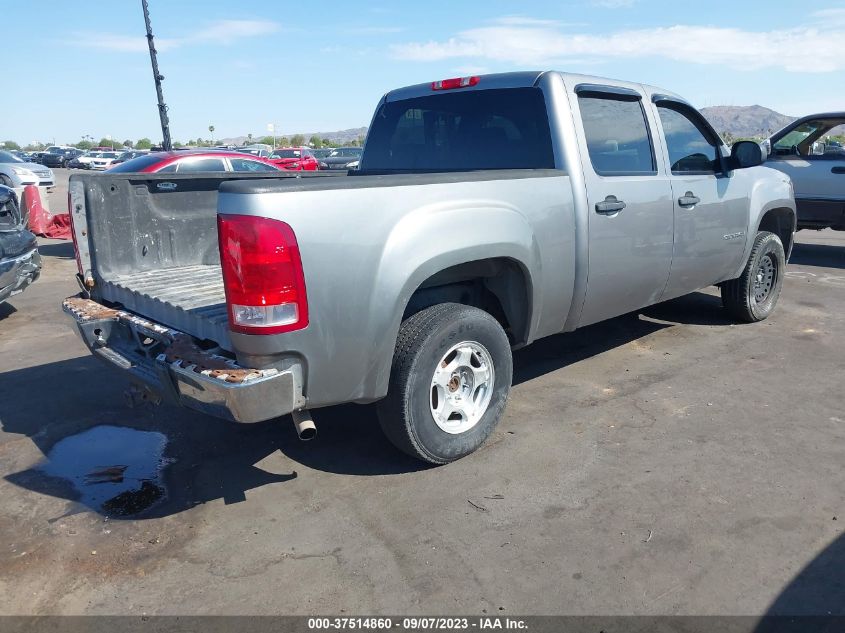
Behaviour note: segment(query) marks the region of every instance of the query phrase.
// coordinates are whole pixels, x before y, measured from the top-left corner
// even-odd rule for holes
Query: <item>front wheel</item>
[[[771,232],[758,231],[748,261],[740,277],[721,284],[721,293],[723,305],[735,319],[745,322],[756,322],[767,318],[774,309],[781,291],[785,271],[786,261],[783,245],[779,237]]]
[[[398,336],[392,365],[388,395],[377,407],[380,424],[385,434],[395,446],[414,457],[435,464],[444,464],[465,456],[479,448],[497,425],[504,409],[512,381],[512,362],[510,346],[502,326],[487,312],[462,304],[444,303],[427,308],[403,321]]]

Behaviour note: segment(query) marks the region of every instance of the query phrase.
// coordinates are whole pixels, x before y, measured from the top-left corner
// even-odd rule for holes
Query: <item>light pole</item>
[[[276,146],[276,137],[275,133],[276,127],[274,123],[268,123],[267,126],[267,131],[272,133],[273,137],[273,150],[275,150]]]

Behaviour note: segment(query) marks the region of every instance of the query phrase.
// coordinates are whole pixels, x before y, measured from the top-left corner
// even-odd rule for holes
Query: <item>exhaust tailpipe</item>
[[[301,410],[299,411],[293,411],[292,414],[293,422],[299,439],[303,441],[307,441],[315,438],[317,434],[316,426],[308,410]]]

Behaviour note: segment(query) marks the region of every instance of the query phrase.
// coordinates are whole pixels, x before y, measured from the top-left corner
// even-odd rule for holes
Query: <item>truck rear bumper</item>
[[[63,300],[63,309],[72,319],[82,339],[94,355],[111,365],[125,371],[133,381],[140,383],[166,401],[188,407],[210,415],[238,422],[261,422],[305,407],[302,385],[302,365],[294,359],[285,362],[281,368],[259,369],[241,367],[233,360],[222,355],[219,349],[203,349],[197,339],[124,310],[114,309],[76,295]]]

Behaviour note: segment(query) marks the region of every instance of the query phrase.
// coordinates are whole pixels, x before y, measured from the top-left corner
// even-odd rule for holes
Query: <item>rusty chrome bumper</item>
[[[188,407],[210,415],[239,422],[257,422],[280,416],[304,407],[301,364],[293,358],[279,368],[257,369],[241,367],[233,360],[222,355],[218,348],[204,349],[189,335],[156,323],[128,311],[111,308],[76,295],[63,300],[63,309],[74,321],[79,334],[94,355],[127,373],[131,379],[142,384],[166,401]]]

